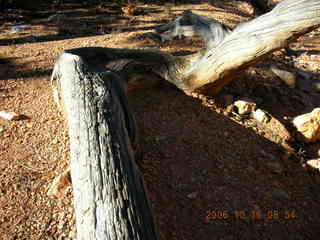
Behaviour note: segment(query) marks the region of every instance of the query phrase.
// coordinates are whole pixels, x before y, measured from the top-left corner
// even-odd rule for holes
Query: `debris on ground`
[[[314,142],[320,139],[320,108],[315,108],[312,112],[295,117],[293,121],[294,126],[297,128],[298,132],[302,134],[303,137],[306,142]]]
[[[7,120],[13,121],[17,121],[21,119],[22,117],[23,116],[14,112],[10,112],[0,111],[0,117]]]
[[[241,99],[234,102],[234,104],[237,108],[238,112],[240,115],[249,114],[255,111],[256,107],[256,103],[255,103],[250,99]]]
[[[258,109],[254,111],[252,115],[254,119],[261,123],[267,123],[270,119],[266,112],[260,109]]]
[[[66,195],[67,192],[71,186],[71,179],[70,172],[70,168],[67,169],[67,170],[55,177],[49,188],[48,192],[48,196],[53,196],[59,198],[61,198]]]
[[[307,164],[311,167],[319,170],[320,172],[320,158],[318,159],[312,159],[307,161]]]
[[[282,80],[285,84],[291,88],[295,88],[296,84],[296,77],[293,73],[288,71],[282,70],[273,65],[272,64],[270,68],[272,72]]]

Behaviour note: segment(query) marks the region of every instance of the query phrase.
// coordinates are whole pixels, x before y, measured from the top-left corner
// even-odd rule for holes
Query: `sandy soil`
[[[303,76],[308,76],[308,81],[319,81],[319,68],[320,52],[319,31],[314,31],[291,46],[292,52],[282,51],[275,53],[266,61],[251,69],[229,86],[216,98],[203,101],[189,97],[165,82],[154,89],[133,93],[129,98],[141,131],[143,152],[143,158],[139,164],[147,184],[149,196],[160,231],[161,239],[209,240],[218,239],[318,239],[320,234],[319,173],[303,168],[307,159],[318,157],[319,143],[307,145],[298,140],[289,122],[292,118],[319,104],[319,97],[316,91],[310,90]],[[132,17],[119,15],[117,8],[111,7],[88,9],[66,9],[62,12],[68,16],[68,25],[59,23],[49,23],[46,17],[32,20],[29,26],[20,33],[11,33],[11,27],[18,22],[5,22],[0,28],[0,111],[15,111],[25,116],[23,120],[17,121],[0,120],[0,239],[74,239],[74,221],[71,189],[62,199],[48,198],[47,190],[54,177],[63,171],[68,165],[69,156],[67,128],[63,117],[53,100],[50,84],[50,76],[56,57],[65,49],[88,46],[135,48],[157,48],[177,55],[200,50],[201,42],[196,39],[182,39],[160,45],[141,36],[143,32],[152,31],[154,27],[180,14],[183,10],[192,9],[196,13],[213,17],[232,27],[238,23],[250,19],[250,15],[240,8],[234,9],[230,3],[226,9],[206,4],[174,6],[141,5],[142,14]],[[249,118],[243,118],[227,109],[226,97],[231,95],[234,99],[249,97],[254,100],[277,121],[274,125],[262,125]],[[301,87],[295,89],[288,88],[267,69],[270,62],[298,74]],[[288,134],[294,139],[288,142]]]

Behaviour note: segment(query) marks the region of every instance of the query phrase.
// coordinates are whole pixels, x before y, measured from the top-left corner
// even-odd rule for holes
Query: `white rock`
[[[320,108],[316,108],[310,113],[304,114],[296,117],[293,121],[294,126],[297,128],[298,132],[300,132],[303,136],[305,141],[308,142],[314,142],[320,139]]]
[[[320,170],[320,157],[319,159],[315,159],[309,160],[308,159],[307,164],[313,168]]]
[[[237,108],[240,115],[244,114],[248,114],[254,111],[255,111],[256,107],[256,103],[255,103],[252,101],[248,99],[241,99],[235,102],[234,103],[234,104]]]
[[[270,68],[272,72],[276,75],[287,85],[291,88],[294,88],[296,85],[296,78],[295,74],[292,73],[284,70],[282,70],[274,66],[271,66]]]
[[[8,112],[0,111],[0,117],[1,117],[7,120],[12,120],[16,121],[21,119],[21,115],[18,114],[14,112]]]
[[[269,117],[268,116],[263,110],[259,109],[257,109],[257,110],[253,112],[253,118],[259,122],[263,123],[267,123],[269,121]]]

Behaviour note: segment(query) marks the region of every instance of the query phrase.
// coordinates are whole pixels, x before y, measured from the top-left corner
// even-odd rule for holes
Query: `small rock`
[[[268,116],[263,110],[259,109],[257,109],[257,110],[253,112],[253,118],[259,122],[263,123],[267,123],[269,121],[269,117]]]
[[[196,199],[196,198],[198,194],[197,192],[194,192],[189,194],[186,196],[190,199]]]
[[[287,130],[286,126],[281,122],[275,118],[273,117],[272,116],[270,120],[268,120],[268,122],[267,127],[273,132],[279,136],[284,142],[290,142],[294,140],[294,138],[291,133],[291,132]]]
[[[314,142],[320,139],[320,108],[316,108],[310,113],[304,114],[296,117],[293,121],[294,126],[297,128],[298,132],[300,132],[304,138],[305,142]]]
[[[62,198],[67,192],[68,190],[71,185],[70,168],[69,168],[63,172],[63,173],[54,178],[53,182],[51,184],[47,193],[48,196],[53,196],[58,198]]]
[[[308,160],[307,163],[310,167],[320,170],[320,158],[318,159],[316,159]]]
[[[252,112],[256,109],[256,103],[253,102],[249,99],[242,99],[237,101],[233,104],[237,107],[238,111],[239,115],[248,114]]]
[[[287,71],[283,70],[280,69],[275,66],[271,66],[270,68],[272,72],[276,75],[287,85],[291,88],[294,88],[296,84],[296,78],[295,74],[292,73]]]
[[[8,112],[0,111],[0,117],[1,117],[7,120],[16,121],[21,119],[22,117],[21,115],[17,114],[14,112]]]

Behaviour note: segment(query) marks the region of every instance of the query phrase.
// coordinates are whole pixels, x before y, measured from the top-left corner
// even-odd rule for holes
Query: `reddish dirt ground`
[[[230,239],[318,239],[320,232],[319,173],[303,167],[307,159],[318,157],[319,143],[306,145],[295,138],[294,130],[290,126],[290,119],[319,105],[319,93],[309,89],[308,81],[319,82],[320,32],[315,30],[291,46],[291,52],[279,51],[258,66],[249,69],[246,74],[224,89],[222,93],[210,101],[201,101],[187,96],[165,82],[156,88],[132,93],[129,98],[141,132],[143,156],[139,163],[148,187],[149,196],[162,240],[182,239],[187,240]],[[121,16],[114,8],[70,9],[63,11],[68,17],[68,25],[49,23],[46,18],[32,20],[30,27],[19,33],[9,33],[14,22],[7,22],[0,27],[0,111],[15,111],[26,116],[23,120],[15,121],[0,120],[0,239],[74,239],[74,220],[72,204],[72,189],[61,199],[47,197],[47,192],[52,180],[68,166],[69,155],[67,125],[53,100],[50,82],[50,76],[56,57],[65,49],[88,46],[135,48],[157,48],[163,51],[179,54],[200,50],[201,44],[198,39],[181,39],[160,45],[140,36],[145,32],[152,31],[155,26],[165,22],[189,8],[196,13],[215,18],[232,27],[238,23],[251,19],[244,9],[224,8],[204,4],[175,6],[141,5],[143,13],[135,17]],[[289,143],[285,142],[287,135],[274,126],[265,126],[230,112],[225,101],[227,95],[232,95],[234,99],[249,97],[287,128],[295,140]],[[296,89],[288,88],[267,69],[268,63],[275,63],[283,68],[299,74],[300,86]],[[302,76],[308,76],[307,81]]]

